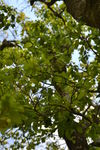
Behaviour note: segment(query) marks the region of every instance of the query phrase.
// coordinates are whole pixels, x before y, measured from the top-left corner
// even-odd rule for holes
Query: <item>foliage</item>
[[[39,19],[35,21],[24,20],[24,14],[20,14],[23,16],[16,19],[22,26],[21,37],[20,43],[21,47],[7,47],[0,51],[0,128],[2,135],[0,140],[2,145],[6,146],[7,139],[11,137],[15,139],[14,144],[10,146],[14,149],[22,148],[26,146],[28,150],[36,147],[35,146],[42,142],[44,143],[48,138],[53,137],[55,131],[58,131],[59,138],[63,138],[68,146],[73,145],[78,146],[83,143],[78,143],[78,141],[87,144],[88,139],[91,138],[95,142],[100,136],[100,107],[99,103],[100,89],[100,46],[99,42],[100,34],[99,30],[95,29],[79,24],[65,11],[63,13],[64,20],[66,20],[65,24],[62,19],[57,17],[52,11],[47,8],[43,5],[36,13]],[[73,53],[77,51],[79,54],[79,64],[73,62]],[[56,145],[52,144],[53,149],[60,149]],[[56,9],[64,7],[59,5],[61,4],[55,6]],[[4,26],[8,27],[8,25],[2,24],[1,28],[5,29]],[[91,54],[95,57],[90,62]],[[2,15],[5,9],[1,9]],[[90,148],[92,147],[94,143],[90,144]],[[10,26],[12,26],[12,21],[10,22]],[[10,10],[7,10],[8,15]]]
[[[14,28],[15,26],[15,20],[16,10],[12,8],[11,7],[4,4],[2,0],[0,3],[0,29],[6,30],[10,27]]]

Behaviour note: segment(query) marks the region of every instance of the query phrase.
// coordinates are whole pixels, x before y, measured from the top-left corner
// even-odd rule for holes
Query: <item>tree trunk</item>
[[[64,139],[69,149],[70,150],[88,150],[89,148],[85,137],[83,136],[85,135],[83,135],[78,134],[74,136],[75,140],[75,143],[70,140],[65,136],[67,135],[64,135],[63,139]]]
[[[100,0],[95,0],[97,1],[91,0],[64,0],[65,3],[67,7],[67,11],[78,21],[80,21],[80,20],[84,22],[88,25],[93,27],[100,28]]]

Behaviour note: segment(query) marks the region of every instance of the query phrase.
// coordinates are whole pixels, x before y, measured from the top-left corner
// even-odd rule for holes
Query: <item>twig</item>
[[[95,52],[95,51],[92,47],[88,40],[86,40],[88,39],[83,36],[80,36],[81,40],[84,40],[90,48],[94,54],[98,57],[100,56],[96,53],[98,52]]]
[[[66,106],[59,104],[49,104],[49,106],[51,106],[62,107],[63,108],[69,112],[82,117],[90,123],[92,123],[92,122],[89,118],[82,114],[78,112],[73,109],[69,110]]]
[[[63,17],[62,17],[60,13],[58,13],[52,9],[52,8],[48,6],[48,8],[52,11],[54,15],[62,20],[65,26],[65,21]]]

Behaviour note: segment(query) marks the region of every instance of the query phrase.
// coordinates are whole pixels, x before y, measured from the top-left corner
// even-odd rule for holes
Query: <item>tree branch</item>
[[[88,38],[86,38],[83,36],[80,37],[82,41],[83,39],[87,44],[88,46],[97,57],[99,57],[98,53],[93,49],[91,45],[87,39]]]
[[[17,41],[13,40],[9,41],[8,42],[5,38],[0,46],[0,48],[1,52],[4,48],[12,47],[16,47],[16,46],[20,48],[22,48],[18,45]]]
[[[65,21],[63,17],[62,18],[61,13],[62,12],[58,13],[51,8],[51,7],[47,5],[49,9],[53,12],[54,15],[62,20],[65,26]]]
[[[59,1],[57,0],[52,0],[49,2],[44,1],[46,0],[30,0],[30,5],[32,6],[33,5],[35,1],[39,1],[45,3],[47,6],[48,4],[48,7],[53,5],[56,1]]]

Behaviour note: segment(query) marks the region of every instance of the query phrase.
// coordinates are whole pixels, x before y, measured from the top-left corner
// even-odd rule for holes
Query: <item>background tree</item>
[[[10,145],[10,148],[15,149],[26,147],[29,149],[35,149],[35,146],[42,142],[43,143],[49,138],[54,137],[54,133],[57,132],[59,137],[65,140],[66,144],[70,150],[81,150],[96,149],[100,147],[99,137],[100,139],[100,104],[99,100],[100,94],[100,59],[99,61],[100,53],[100,49],[99,38],[100,34],[99,30],[88,27],[78,23],[69,15],[65,9],[65,5],[61,3],[56,3],[55,5],[49,8],[44,4],[38,9],[37,4],[34,9],[38,19],[35,21],[28,20],[23,13],[15,15],[15,21],[21,25],[21,40],[17,44],[13,43],[10,48],[7,44],[0,52],[0,122],[0,129],[2,133],[0,140],[1,144],[6,147],[7,139],[12,138],[14,139],[14,144]],[[73,61],[73,53],[77,51],[79,54],[79,64]],[[52,149],[61,149],[57,144],[52,144],[47,147],[49,150],[52,146]],[[58,10],[62,16],[58,14],[56,10]],[[60,7],[63,11],[59,11]],[[90,58],[92,54],[93,59]],[[8,7],[3,4],[2,6]]]

